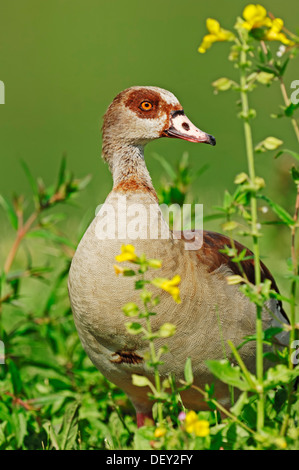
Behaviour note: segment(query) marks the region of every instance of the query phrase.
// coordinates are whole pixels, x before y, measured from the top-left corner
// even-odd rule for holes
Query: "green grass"
[[[180,407],[175,388],[172,395],[164,397],[164,417],[169,417],[157,427],[150,425],[137,429],[134,409],[124,393],[106,380],[93,366],[83,350],[76,331],[69,303],[66,283],[69,266],[76,245],[84,230],[82,226],[67,239],[61,225],[60,215],[66,202],[75,199],[82,184],[77,180],[69,180],[69,174],[62,163],[57,181],[45,190],[42,201],[45,208],[40,211],[37,225],[32,225],[32,232],[38,234],[38,238],[24,237],[8,273],[2,275],[1,292],[1,336],[5,344],[5,364],[0,366],[0,449],[7,449],[185,449],[231,449],[254,448],[258,442],[255,431],[256,401],[244,392],[225,420],[221,419],[216,409],[222,410],[213,397],[213,388],[197,392],[204,393],[212,411],[198,413],[197,421],[209,423],[209,435],[205,437],[196,436],[185,429],[185,421],[179,419],[178,411]],[[284,385],[279,385],[277,391],[270,391],[266,404],[265,436],[259,444],[268,448],[298,448],[298,436],[294,420],[296,405],[292,409],[287,438],[277,436],[285,412],[286,392]],[[190,199],[193,171],[185,155],[179,167],[171,170],[173,182],[166,172],[167,185],[161,184],[158,192],[161,202],[172,203],[176,197],[184,201],[186,195]],[[4,246],[6,260],[13,245],[12,231]],[[192,371],[190,363],[186,368],[186,382],[192,387]],[[39,207],[35,196],[35,210],[32,202],[25,211],[25,219],[30,216],[28,212],[29,206],[34,212]],[[59,203],[55,194],[65,195]],[[216,374],[219,366],[210,364]]]

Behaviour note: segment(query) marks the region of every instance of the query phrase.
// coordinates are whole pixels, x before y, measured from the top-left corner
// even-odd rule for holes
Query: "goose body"
[[[124,390],[136,408],[139,426],[143,417],[151,414],[152,402],[147,395],[149,389],[132,386],[132,373],[144,375],[153,380],[151,373],[146,367],[144,357],[148,347],[140,335],[131,335],[125,329],[125,318],[120,307],[129,302],[139,303],[139,292],[134,290],[135,278],[116,276],[113,266],[123,244],[133,244],[138,254],[145,253],[148,258],[162,259],[162,267],[159,271],[159,277],[172,278],[175,273],[181,276],[180,291],[182,303],[176,305],[170,295],[165,292],[160,294],[161,303],[156,307],[157,315],[151,318],[154,331],[167,321],[176,325],[176,334],[170,338],[157,340],[157,347],[166,343],[170,351],[163,356],[164,363],[160,370],[162,378],[173,372],[177,380],[182,379],[187,356],[191,358],[195,384],[203,387],[207,384],[215,383],[215,395],[223,405],[229,407],[230,398],[227,386],[217,381],[204,364],[206,360],[224,358],[223,346],[229,339],[236,345],[240,344],[245,336],[255,334],[255,307],[239,290],[238,286],[228,285],[226,277],[239,272],[237,265],[218,250],[231,243],[228,238],[217,233],[204,231],[202,241],[197,249],[189,245],[194,242],[171,232],[163,218],[152,182],[144,161],[143,148],[148,142],[161,137],[176,137],[195,142],[215,144],[215,139],[194,126],[185,115],[181,105],[172,93],[156,87],[132,87],[120,93],[114,100],[105,114],[103,128],[103,157],[108,164],[113,176],[113,187],[99,213],[88,228],[79,245],[72,261],[69,276],[69,293],[76,326],[83,346],[91,360],[106,378]],[[208,409],[198,393],[190,389],[181,394],[184,404],[189,409]],[[255,342],[248,342],[239,352],[250,371],[255,369]],[[268,307],[278,316],[286,321],[280,304],[273,299]],[[254,281],[253,260],[243,261],[243,268],[250,279]],[[263,315],[264,329],[274,325],[273,317],[266,309]],[[262,278],[270,278],[273,288],[277,289],[275,282],[266,267],[261,263]],[[116,234],[115,238],[103,236],[102,222],[107,213],[105,229]],[[138,234],[136,239],[136,213],[139,209]],[[239,251],[245,247],[235,242]],[[155,240],[150,236],[155,232]]]

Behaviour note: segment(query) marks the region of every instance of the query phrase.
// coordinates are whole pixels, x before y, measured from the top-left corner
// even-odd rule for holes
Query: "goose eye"
[[[140,109],[145,110],[143,111],[148,111],[152,109],[153,107],[152,103],[148,101],[143,101],[140,105]]]

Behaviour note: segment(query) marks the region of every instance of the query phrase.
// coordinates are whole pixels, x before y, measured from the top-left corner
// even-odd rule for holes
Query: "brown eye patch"
[[[141,88],[128,91],[127,96],[124,96],[123,102],[125,106],[135,113],[139,117],[145,119],[158,119],[162,115],[168,116],[167,122],[164,124],[166,129],[169,125],[170,112],[183,109],[179,103],[176,105],[166,103],[159,93],[153,90],[146,88]],[[148,102],[150,106],[147,105]]]
[[[152,90],[139,89],[137,90],[132,90],[129,94],[124,103],[128,108],[136,113],[139,117],[144,118],[157,118],[160,113],[163,102],[159,94]]]

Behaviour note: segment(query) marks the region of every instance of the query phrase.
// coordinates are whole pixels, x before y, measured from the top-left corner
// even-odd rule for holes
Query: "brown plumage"
[[[205,264],[208,268],[208,271],[211,273],[217,269],[222,265],[226,265],[232,272],[234,274],[242,276],[244,274],[251,283],[255,284],[254,259],[254,255],[250,250],[240,243],[234,240],[233,245],[230,238],[217,232],[207,231],[203,231],[203,244],[200,250],[197,251],[197,256],[201,263]],[[228,254],[223,252],[226,247],[231,248],[235,248],[238,254],[246,248],[245,260],[240,262],[241,266],[241,270],[237,263],[232,261]],[[263,283],[265,279],[269,279],[271,282],[271,287],[279,294],[279,290],[273,277],[269,270],[262,261],[260,261],[261,275],[261,280]],[[287,315],[284,310],[281,301],[278,301],[281,313],[287,322],[289,322]]]
[[[176,334],[170,338],[156,340],[157,349],[166,343],[169,349],[160,368],[161,377],[165,378],[172,372],[178,381],[184,377],[184,368],[187,357],[191,357],[195,384],[203,388],[207,384],[215,383],[215,395],[224,406],[230,407],[230,394],[226,385],[215,379],[206,366],[205,360],[223,358],[223,345],[229,340],[239,346],[244,337],[255,333],[256,310],[254,305],[242,293],[237,285],[228,285],[227,276],[241,273],[237,264],[233,262],[228,255],[220,251],[231,243],[229,238],[214,232],[203,232],[203,245],[194,250],[184,231],[182,238],[170,231],[158,205],[156,193],[145,163],[143,151],[145,144],[164,136],[215,145],[214,137],[200,130],[185,116],[182,106],[172,93],[156,87],[133,87],[122,92],[115,98],[105,114],[103,126],[103,158],[108,164],[113,177],[113,188],[97,216],[93,221],[83,237],[73,259],[69,275],[69,291],[75,323],[84,348],[95,366],[110,380],[126,392],[136,409],[138,425],[142,425],[145,417],[151,414],[152,402],[148,397],[148,388],[134,387],[131,377],[133,373],[146,376],[153,381],[153,373],[145,365],[144,359],[149,345],[138,335],[130,335],[125,328],[125,320],[121,307],[128,302],[140,302],[139,291],[134,290],[134,279],[116,276],[113,267],[116,255],[120,253],[122,244],[133,244],[138,254],[144,253],[149,257],[163,260],[159,277],[172,278],[175,273],[181,276],[180,291],[182,301],[178,306],[167,292],[160,293],[160,304],[156,307],[157,315],[152,317],[152,327],[154,332],[166,322],[176,324]],[[287,319],[279,302],[272,298],[263,312],[263,327],[267,328],[278,324],[275,317],[280,321]],[[182,393],[183,402],[188,409],[208,409],[208,405],[195,390],[190,389]],[[241,358],[250,370],[255,369],[255,345],[251,340],[240,349]],[[254,266],[251,252],[247,249],[246,260],[242,261],[242,268],[250,281],[254,283]],[[139,222],[139,232],[136,238],[128,230],[135,208],[141,207],[143,212]],[[270,278],[273,289],[278,290],[275,282],[265,265],[261,263],[261,279]],[[104,218],[108,231],[103,234],[101,223]],[[233,242],[239,253],[245,248],[237,242]],[[285,339],[285,333],[281,333],[278,338],[282,343]],[[157,235],[154,240],[151,235],[158,226]],[[231,355],[228,347],[225,355]]]

